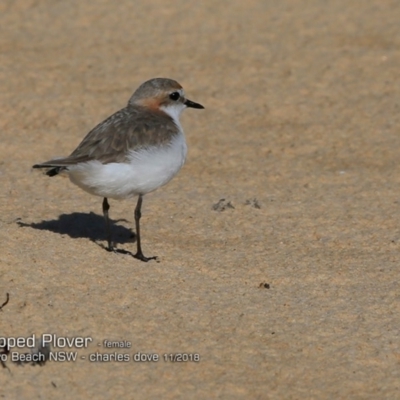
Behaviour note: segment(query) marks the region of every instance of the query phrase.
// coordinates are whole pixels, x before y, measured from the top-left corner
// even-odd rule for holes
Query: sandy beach
[[[400,292],[398,274],[400,255],[400,71],[400,4],[395,1],[266,1],[258,0],[219,2],[97,0],[93,2],[34,0],[0,2],[0,243],[0,305],[10,299],[0,310],[0,340],[21,337],[30,353],[28,338],[48,335],[53,359],[40,365],[33,360],[12,361],[11,352],[23,353],[20,347],[0,356],[0,397],[7,399],[391,399],[399,398],[400,366]],[[159,260],[143,263],[127,255],[105,252],[106,239],[100,197],[91,196],[61,177],[50,178],[31,168],[34,164],[70,154],[93,127],[124,106],[137,86],[154,76],[176,79],[185,89],[188,98],[204,105],[206,110],[186,110],[181,118],[189,150],[185,166],[168,185],[145,197],[142,212],[142,244],[145,255],[157,255]],[[134,252],[134,211],[136,199],[110,202],[113,235],[118,248]],[[54,359],[56,352],[75,355],[75,360]]]

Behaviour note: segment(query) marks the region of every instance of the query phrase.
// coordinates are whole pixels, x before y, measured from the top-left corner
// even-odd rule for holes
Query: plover
[[[103,197],[102,209],[105,221],[109,252],[115,250],[113,246],[110,227],[108,198],[115,199],[124,199],[138,196],[135,212],[137,251],[134,257],[146,262],[157,257],[145,257],[141,249],[140,221],[143,196],[166,184],[174,177],[184,164],[187,152],[185,137],[179,119],[181,113],[186,107],[204,109],[202,105],[187,99],[181,85],[176,81],[165,78],[156,78],[145,82],[133,93],[126,107],[115,113],[91,130],[75,150],[66,158],[53,159],[33,166],[33,168],[48,168],[46,174],[51,177],[63,173],[68,174],[71,181],[90,194]]]

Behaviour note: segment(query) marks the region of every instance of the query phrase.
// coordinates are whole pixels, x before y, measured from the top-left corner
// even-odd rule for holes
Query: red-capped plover
[[[184,133],[179,120],[180,114],[186,107],[204,109],[202,105],[189,100],[185,96],[184,90],[178,82],[164,78],[156,78],[145,82],[134,92],[126,107],[115,113],[91,130],[75,150],[66,158],[53,159],[33,166],[33,168],[48,168],[47,175],[51,177],[65,172],[74,184],[91,194],[103,197],[103,212],[106,224],[108,250],[115,250],[112,243],[108,212],[110,207],[107,198],[122,199],[138,196],[135,212],[137,251],[134,257],[142,261],[148,261],[157,257],[144,257],[141,247],[140,226],[141,208],[144,195],[153,191],[169,182],[181,168],[185,161],[187,150]]]

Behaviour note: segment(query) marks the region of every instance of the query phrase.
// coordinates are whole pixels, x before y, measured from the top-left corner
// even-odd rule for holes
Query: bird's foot
[[[146,262],[150,261],[151,260],[156,260],[157,258],[157,256],[147,257],[144,256],[143,253],[138,251],[133,257],[141,261]]]
[[[118,251],[118,249],[110,243],[109,242],[107,246],[104,246],[107,251],[110,252],[117,253]]]

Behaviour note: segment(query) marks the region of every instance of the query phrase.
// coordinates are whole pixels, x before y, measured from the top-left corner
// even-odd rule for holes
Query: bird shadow
[[[40,230],[45,230],[62,235],[67,235],[72,238],[87,238],[101,247],[106,249],[106,246],[98,241],[107,241],[104,217],[96,214],[92,212],[88,213],[83,213],[76,212],[72,213],[59,215],[58,219],[49,220],[45,220],[35,223],[26,223],[18,220],[17,223],[20,227],[28,227]],[[110,219],[111,224],[112,240],[114,244],[133,243],[136,239],[136,234],[131,230],[121,225],[117,225],[118,222],[129,222],[125,219],[113,220]]]

